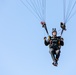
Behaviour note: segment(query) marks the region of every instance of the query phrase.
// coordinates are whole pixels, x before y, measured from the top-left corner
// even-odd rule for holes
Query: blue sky
[[[52,61],[51,57],[49,53],[49,48],[45,46],[43,40],[44,36],[47,36],[43,29],[42,29],[40,24],[39,22],[34,15],[31,14],[20,1],[21,0],[0,0],[0,75],[75,75],[76,73],[76,53],[76,38],[75,40],[76,36],[75,34],[76,30],[76,14],[67,24],[67,30],[63,35],[65,44],[63,48],[62,46],[61,53],[61,54],[58,67],[54,67],[51,63],[52,63]],[[58,31],[60,28],[60,22],[63,21],[63,0],[55,0],[49,1],[51,0],[47,1],[47,16],[46,20],[49,32],[51,35],[51,29],[54,27],[56,27]]]

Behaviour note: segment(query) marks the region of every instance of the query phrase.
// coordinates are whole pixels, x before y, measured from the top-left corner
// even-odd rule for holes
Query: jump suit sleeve
[[[49,41],[48,40],[44,40],[45,47],[46,46],[50,45],[49,44]]]

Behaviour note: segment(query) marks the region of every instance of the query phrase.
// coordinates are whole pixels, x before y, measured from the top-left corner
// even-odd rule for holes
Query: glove
[[[50,44],[52,44],[52,40],[50,40]]]
[[[44,40],[46,40],[46,37],[44,37]]]
[[[51,36],[48,36],[48,40],[51,40]]]
[[[62,22],[59,24],[64,25],[64,23]]]
[[[61,38],[61,42],[62,41],[65,39]]]

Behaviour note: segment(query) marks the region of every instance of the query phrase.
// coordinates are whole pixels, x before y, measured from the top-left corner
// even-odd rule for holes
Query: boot
[[[57,66],[59,64],[56,62],[51,63],[55,66]]]

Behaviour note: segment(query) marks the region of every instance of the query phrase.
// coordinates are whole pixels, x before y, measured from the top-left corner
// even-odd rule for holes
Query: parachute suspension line
[[[27,2],[25,3],[24,4],[23,0],[20,0],[25,7],[36,17],[39,21],[41,21],[42,26],[45,30],[47,34],[48,35],[49,35],[48,31],[45,20],[46,20],[46,0],[25,0]]]
[[[46,14],[45,16],[46,10],[46,0],[42,0],[41,4],[42,8],[41,7],[42,12],[43,22],[45,22],[45,20]]]
[[[21,0],[20,0],[23,5],[35,16],[38,20],[39,22],[40,20],[36,14],[34,14],[34,13],[25,3]]]
[[[48,36],[49,36],[49,34],[46,23],[45,24],[46,18],[46,0],[42,0],[42,10],[44,22],[43,27],[45,30]]]
[[[69,12],[70,12],[71,5],[73,1],[71,0],[69,0],[69,1],[66,13],[65,22],[66,22],[67,17]]]
[[[40,20],[44,22],[45,20],[46,15],[44,15],[46,12],[46,1],[44,0],[37,0],[38,9],[41,15],[42,19],[43,20]]]
[[[61,29],[59,29],[57,34],[60,35],[61,33]]]
[[[69,18],[67,22],[76,14],[76,10]]]
[[[48,36],[49,36],[49,34],[46,23],[45,20],[46,22],[46,0],[42,0],[41,4],[42,8],[40,9],[42,9],[43,21],[41,22],[42,26],[45,30]]]
[[[64,17],[63,18],[65,24],[65,19],[66,7],[66,0],[63,0],[63,10],[64,14],[63,12]]]
[[[44,11],[42,10],[44,1],[40,0],[30,0],[34,8],[36,13],[39,17],[42,22],[44,20],[44,16],[42,12]]]
[[[38,11],[41,17],[41,22],[43,19],[42,8],[41,10],[42,6],[41,4],[42,0],[38,1],[40,0],[37,0],[36,4],[37,6]]]
[[[41,21],[45,21],[45,17],[47,17],[43,14],[46,13],[46,1],[44,0],[37,0],[33,3],[37,3],[35,5],[38,11],[37,11],[41,18]],[[45,10],[45,11],[44,12],[44,10]]]
[[[40,16],[41,16],[41,20],[43,20],[42,14],[41,5],[40,6],[41,2],[42,1],[37,0],[35,5],[36,5],[37,8]],[[37,2],[38,2],[38,3],[37,4]]]
[[[36,7],[38,11],[40,16],[41,16],[41,20],[42,20],[42,16],[40,8],[41,8],[41,4],[40,6],[41,1],[39,4],[39,0],[36,0]]]
[[[42,2],[38,1],[40,2],[40,8],[42,16],[42,20],[40,21],[44,21],[43,15],[42,11],[43,12],[42,8],[43,8],[42,4],[43,4],[42,0],[40,1]]]
[[[22,3],[34,14],[35,14],[36,17],[42,21],[46,22],[45,21],[46,15],[46,0],[24,0],[27,2],[25,3],[21,0]]]
[[[61,22],[60,26],[62,30],[61,31],[61,37],[62,35],[64,30],[66,30],[65,22],[66,16],[66,0],[63,0],[63,20],[65,21]]]
[[[71,17],[71,14],[76,4],[76,1],[75,1],[68,15],[66,19],[66,24],[71,18],[70,15]],[[69,20],[69,16],[70,18],[70,19]]]
[[[42,0],[42,9],[43,19],[44,23],[46,19],[46,0]]]
[[[43,19],[43,23],[44,21],[44,9],[43,5],[44,7],[43,3],[44,4],[43,0],[42,1],[41,3],[42,9],[41,8],[42,12],[43,16],[42,15]]]
[[[32,7],[33,11],[35,11],[36,15],[40,18],[41,21],[41,16],[39,14],[37,10],[36,5],[35,6],[36,2],[34,0],[33,1],[32,0],[30,0],[30,2],[29,2],[26,0],[27,2],[30,5],[30,7]],[[33,2],[34,1],[34,3]],[[34,4],[35,3],[35,4]]]

